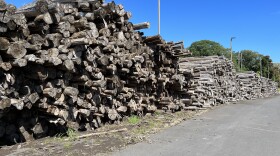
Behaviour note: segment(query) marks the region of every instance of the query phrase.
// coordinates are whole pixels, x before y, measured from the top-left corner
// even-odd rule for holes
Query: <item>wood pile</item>
[[[267,78],[263,77],[261,77],[260,80],[261,89],[261,93],[260,97],[269,97],[275,95],[278,91],[278,84],[275,82]]]
[[[236,81],[238,88],[239,99],[242,100],[250,100],[255,99],[261,97],[261,86],[260,79],[255,72],[251,71],[247,71],[249,72],[239,73],[237,73],[236,77]]]
[[[185,109],[194,109],[205,108],[225,103],[229,101],[234,101],[236,88],[235,87],[234,79],[235,73],[232,62],[228,60],[223,56],[217,57],[219,56],[210,56],[206,57],[193,57],[181,58],[179,61],[179,72],[184,74],[188,77],[189,85],[187,89],[187,93],[192,102],[188,105],[185,105]]]
[[[1,94],[0,113],[0,137],[10,142],[24,141],[49,135],[54,135],[58,132],[65,131],[68,127],[77,130],[91,130],[99,127],[108,122],[113,123],[121,121],[123,117],[132,114],[143,115],[150,112],[154,112],[157,108],[169,110],[179,110],[178,95],[174,101],[177,89],[182,92],[182,87],[185,83],[183,75],[176,75],[176,58],[190,52],[186,51],[182,42],[176,43],[171,42],[167,43],[158,36],[144,37],[142,33],[134,30],[137,30],[150,27],[148,22],[133,24],[128,21],[131,16],[131,12],[126,12],[122,5],[118,5],[113,2],[107,3],[97,0],[86,0],[82,1],[76,0],[39,0],[16,10],[15,6],[12,13],[6,13],[10,5],[1,2],[2,17],[0,22],[2,26],[1,33],[1,77],[0,90]]]
[[[235,71],[233,62],[223,56],[220,56],[219,59],[215,65],[214,63],[215,72],[216,76],[215,76],[218,83],[218,96],[220,96],[218,101],[219,103],[220,104],[229,102],[233,102],[234,103],[238,101],[237,94],[236,95],[237,90],[236,83],[236,71]]]
[[[164,41],[159,35],[145,38],[144,42],[154,51],[154,58],[155,66],[154,70],[156,71],[157,82],[156,89],[156,104],[159,109],[167,110],[172,112],[177,111],[182,109],[185,103],[189,103],[190,101],[186,96],[186,92],[187,82],[184,75],[178,72],[178,61],[179,57],[186,56],[192,53],[186,49],[184,49],[184,45],[183,41],[174,43],[175,42],[168,42]]]
[[[268,78],[262,77],[260,77],[260,85],[261,89],[260,87],[261,92],[260,97],[267,97],[271,96],[271,94],[270,96],[271,92],[273,89],[268,86],[273,86],[270,82]]]
[[[257,76],[257,74],[251,71],[243,73],[238,73],[234,70],[233,63],[229,60],[222,56],[210,56],[206,57],[195,57],[179,58],[179,66],[178,73],[184,74],[185,77],[188,83],[187,89],[187,97],[191,102],[184,106],[185,109],[190,110],[202,109],[206,107],[209,107],[230,102],[234,103],[240,100],[249,100],[258,98],[267,97],[277,94],[278,84],[275,82],[266,78],[261,78]]]
[[[0,0],[0,134],[1,143],[7,142],[12,143],[21,142],[59,133],[64,132],[69,128],[77,130],[92,130],[102,126],[106,123],[117,123],[125,117],[133,114],[141,116],[159,109],[173,112],[183,109],[205,108],[218,104],[237,100],[238,90],[235,81],[235,73],[231,62],[223,57],[216,56],[200,58],[182,58],[191,53],[184,48],[184,42],[166,42],[160,35],[146,37],[138,30],[147,28],[151,25],[147,22],[135,24],[128,21],[131,16],[130,12],[125,11],[123,5],[118,5],[113,2],[105,3],[101,0],[38,0],[19,9]],[[262,90],[264,95],[269,95],[274,92],[276,88],[266,89],[270,85],[275,85],[273,81],[266,82],[258,81],[257,84],[263,84],[258,91]],[[243,88],[251,84],[246,84],[246,77],[239,75],[239,82]]]

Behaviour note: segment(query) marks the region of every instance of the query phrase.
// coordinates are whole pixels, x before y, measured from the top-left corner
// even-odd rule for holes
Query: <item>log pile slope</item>
[[[38,0],[19,9],[0,0],[0,138],[1,142],[17,143],[53,135],[64,132],[69,128],[76,130],[93,130],[102,126],[106,123],[118,123],[125,117],[131,115],[143,116],[147,113],[152,113],[159,109],[172,112],[184,109],[194,109],[208,107],[223,103],[236,101],[246,94],[254,95],[258,93],[264,96],[270,96],[277,91],[277,84],[270,80],[266,79],[257,80],[255,85],[259,84],[256,91],[247,91],[245,87],[251,87],[245,76],[237,75],[238,81],[235,80],[235,72],[231,62],[223,57],[184,58],[191,53],[184,48],[184,42],[167,42],[158,35],[148,37],[138,30],[150,27],[148,22],[134,24],[128,21],[133,14],[124,10],[123,5],[112,2],[106,4],[101,0]]]

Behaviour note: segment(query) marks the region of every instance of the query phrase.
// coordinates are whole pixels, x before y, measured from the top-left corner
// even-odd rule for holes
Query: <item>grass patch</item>
[[[63,138],[65,135],[61,133],[57,134],[54,136],[54,141],[61,142],[63,141]]]
[[[67,129],[66,133],[60,133],[56,135],[55,134],[54,141],[60,142],[64,142],[67,137],[67,140],[72,141],[74,141],[78,135],[77,134],[75,130],[70,128],[68,129]]]
[[[139,134],[137,135],[141,134],[142,134],[142,135],[147,133],[147,128],[145,127],[140,127],[138,128],[133,130],[134,134]]]
[[[77,134],[75,130],[70,128],[69,128],[66,133],[67,134],[67,138],[68,136],[70,140],[74,140],[77,136]]]
[[[133,124],[134,125],[139,123],[140,122],[140,118],[137,116],[134,115],[128,118],[128,123]]]

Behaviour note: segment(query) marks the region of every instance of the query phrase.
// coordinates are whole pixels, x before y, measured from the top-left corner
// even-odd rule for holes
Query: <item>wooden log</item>
[[[6,108],[9,108],[11,105],[11,99],[10,99],[6,97],[6,98],[1,99],[0,102],[0,109],[2,109],[2,110]]]
[[[63,95],[73,96],[77,96],[79,94],[79,90],[75,88],[71,87],[67,87],[65,88],[63,93],[65,94]]]
[[[4,23],[8,23],[11,19],[12,16],[16,10],[16,7],[14,5],[8,4],[8,6],[7,4],[5,8],[5,12],[6,13],[2,14],[2,16],[0,20],[0,22]]]
[[[12,66],[20,67],[24,67],[27,66],[27,60],[25,59],[16,59],[12,64]]]
[[[10,43],[8,39],[3,37],[0,37],[0,50],[8,50],[10,46]]]
[[[4,71],[8,71],[12,69],[12,64],[9,62],[2,62],[1,61],[0,66]]]
[[[7,9],[6,6],[7,8],[7,4],[4,2],[6,1],[0,0],[0,11],[3,11]]]
[[[150,27],[150,23],[148,22],[142,22],[144,23],[134,24],[133,25],[133,29],[135,30],[146,29]]]
[[[36,22],[44,21],[46,24],[53,24],[54,22],[54,21],[50,13],[48,12],[45,13],[40,15],[39,15],[33,20]]]
[[[109,109],[108,112],[108,118],[113,121],[116,120],[119,116],[118,112],[114,109]]]
[[[6,33],[8,29],[7,25],[3,23],[0,23],[0,33]]]
[[[152,36],[148,37],[143,41],[146,43],[158,43],[159,44],[163,42],[162,39],[163,38],[159,35],[155,35],[157,36]]]
[[[23,42],[18,41],[20,42],[15,42],[10,45],[8,50],[4,53],[9,57],[12,58],[19,59],[25,56],[27,52],[26,48],[25,47],[25,43]]]
[[[25,15],[25,16],[29,18],[31,17],[35,17],[39,15],[39,14],[46,13],[48,10],[49,1],[47,0],[37,0],[37,1],[26,5],[21,8],[18,9],[16,13],[21,13]]]
[[[104,135],[112,133],[121,132],[127,131],[127,128],[122,128],[124,129],[110,130],[112,131],[100,132],[87,134],[76,137],[76,139],[80,139],[94,136],[100,135]],[[68,141],[70,139],[65,139],[65,141]]]

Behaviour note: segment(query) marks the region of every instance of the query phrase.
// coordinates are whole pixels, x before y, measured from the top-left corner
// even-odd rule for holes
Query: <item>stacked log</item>
[[[185,105],[185,109],[194,109],[205,108],[225,103],[229,101],[235,101],[235,94],[236,90],[234,80],[235,73],[232,62],[228,60],[223,56],[217,57],[219,56],[211,56],[207,57],[193,57],[181,58],[179,61],[179,72],[185,74],[189,74],[188,78],[189,84],[187,93],[192,102],[188,105]]]
[[[118,123],[122,118],[133,114],[141,116],[147,113],[152,113],[157,109],[169,111],[177,111],[183,109],[203,108],[230,101],[237,101],[239,93],[235,80],[235,73],[232,62],[222,57],[215,56],[200,58],[182,58],[191,53],[184,48],[183,42],[167,42],[159,35],[147,37],[137,30],[148,28],[150,24],[146,22],[134,24],[128,21],[131,16],[131,12],[126,12],[122,5],[118,5],[113,2],[105,3],[101,0],[38,0],[17,10],[13,5],[8,5],[0,0],[0,120],[0,134],[1,144],[5,141],[12,143],[30,140],[63,132],[70,128],[77,130],[93,130],[107,123]],[[257,81],[259,88],[258,92],[262,91],[266,95],[271,95],[277,90],[276,83],[265,80],[264,82]],[[242,76],[238,75],[240,86],[246,87]]]
[[[237,89],[235,80],[236,78],[236,72],[234,68],[233,62],[223,56],[220,56],[218,61],[214,64],[215,74],[217,76],[215,76],[218,83],[218,95],[220,96],[218,101],[221,101],[218,103],[225,103],[232,102],[234,103],[238,101],[237,94],[236,95]]]
[[[248,100],[273,96],[273,95],[278,94],[278,83],[275,82],[267,78],[258,76],[255,72],[251,71],[248,72],[240,73],[237,74],[236,78],[237,84],[239,88],[239,92],[238,92],[240,100]]]
[[[0,122],[4,129],[12,127],[13,131],[1,130],[0,136],[11,142],[27,140],[34,137],[39,138],[46,135],[55,134],[56,127],[60,127],[58,130],[68,127],[81,130],[98,128],[106,122],[119,122],[125,114],[141,114],[155,111],[154,98],[150,90],[155,90],[156,77],[153,70],[152,50],[142,42],[142,33],[134,31],[134,27],[137,29],[144,28],[147,23],[134,25],[127,20],[131,17],[131,12],[126,12],[122,5],[117,5],[113,2],[105,4],[101,1],[94,0],[80,1],[54,1],[40,0],[7,14],[3,14],[1,20],[3,26],[1,37],[1,91]],[[6,12],[11,10],[8,6],[0,10]],[[16,26],[11,27],[9,22]]]
[[[277,94],[278,90],[278,84],[275,82],[269,79],[264,77],[260,77],[261,93],[260,97],[269,97],[275,95],[276,92]]]
[[[210,56],[206,57],[195,57],[179,58],[179,66],[178,73],[184,74],[185,77],[188,83],[187,89],[187,97],[191,102],[184,106],[185,109],[190,110],[197,109],[201,109],[213,106],[230,102],[234,103],[240,100],[250,100],[258,98],[267,97],[277,94],[278,84],[269,79],[261,77],[261,78],[254,72],[251,71],[243,73],[238,73],[234,70],[233,63],[229,60],[222,56]]]
[[[160,35],[154,36],[145,38],[144,42],[154,51],[154,56],[155,68],[157,80],[156,91],[156,104],[159,109],[167,110],[172,112],[177,111],[182,109],[184,104],[190,100],[185,96],[186,92],[187,82],[184,75],[177,72],[178,70],[178,61],[179,57],[190,55],[190,51],[184,48],[184,44],[182,41],[174,43],[175,42],[167,42],[162,39]]]
[[[249,72],[239,73],[237,73],[236,78],[236,82],[238,87],[239,85],[238,91],[239,89],[239,99],[242,100],[250,100],[255,99],[261,97],[261,88],[260,79],[255,72],[251,71],[247,71]]]
[[[1,77],[1,88],[0,122],[4,129],[0,131],[0,137],[10,142],[24,141],[55,134],[70,128],[77,130],[86,130],[98,128],[107,122],[113,123],[118,122],[125,116],[133,114],[142,115],[150,112],[154,112],[157,108],[169,110],[179,110],[178,95],[176,102],[173,98],[185,83],[183,75],[176,75],[176,58],[189,52],[185,50],[182,42],[176,43],[159,40],[160,36],[154,37],[143,37],[143,33],[134,30],[149,28],[149,23],[132,24],[128,21],[131,16],[131,12],[126,12],[122,5],[117,5],[113,2],[107,4],[97,0],[76,1],[62,0],[38,0],[11,13],[11,21],[18,25],[12,29],[6,24],[7,30],[2,32],[1,37],[2,46]],[[160,54],[166,58],[157,58],[154,53]],[[179,86],[172,90],[172,85]],[[7,129],[14,129],[10,133]]]
[[[270,80],[272,79],[267,79],[268,83],[269,84],[265,87],[269,88],[267,89],[267,93],[265,94],[268,94],[264,96],[267,97],[274,96],[279,94],[279,84],[277,82]],[[263,86],[262,88],[264,88]]]

